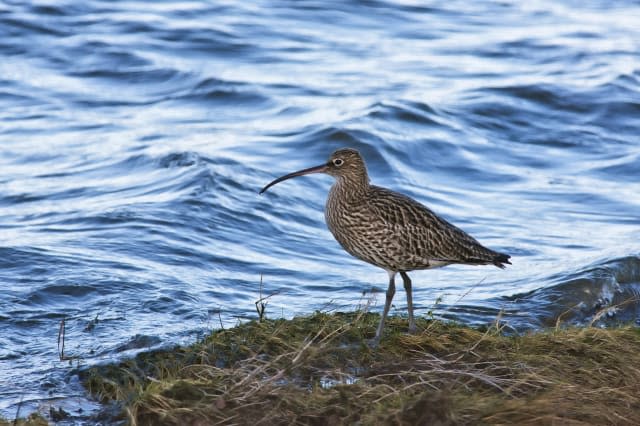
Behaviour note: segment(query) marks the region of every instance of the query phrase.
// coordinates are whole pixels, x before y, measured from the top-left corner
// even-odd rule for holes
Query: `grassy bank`
[[[371,313],[333,314],[317,313],[308,317],[249,323],[230,329],[215,332],[199,343],[169,351],[143,354],[121,364],[89,369],[83,376],[87,389],[100,399],[122,403],[122,416],[132,424],[145,425],[159,424],[194,425],[217,424],[287,425],[296,424],[470,424],[636,424],[640,418],[640,329],[632,327],[610,329],[578,328],[545,331],[521,336],[505,336],[497,326],[484,330],[427,320],[419,321],[420,334],[406,335],[407,320],[392,317],[379,349],[370,349],[366,340],[373,335],[379,316]]]
[[[49,422],[43,417],[39,413],[34,413],[25,418],[18,418],[11,420],[0,418],[0,426],[48,426]]]

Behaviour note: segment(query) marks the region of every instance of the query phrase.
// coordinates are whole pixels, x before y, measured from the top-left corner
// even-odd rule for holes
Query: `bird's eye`
[[[334,159],[333,162],[334,165],[340,167],[338,166],[342,166],[344,162],[343,160],[338,158],[339,159]]]

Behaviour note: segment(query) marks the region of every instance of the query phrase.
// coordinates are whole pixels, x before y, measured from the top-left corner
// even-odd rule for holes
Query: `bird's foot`
[[[414,335],[419,333],[419,331],[415,323],[414,322],[410,322],[409,324],[408,331],[409,334]]]
[[[380,340],[380,336],[378,335],[377,334],[374,338],[367,340],[367,344],[370,349],[374,349],[374,350],[378,348]]]

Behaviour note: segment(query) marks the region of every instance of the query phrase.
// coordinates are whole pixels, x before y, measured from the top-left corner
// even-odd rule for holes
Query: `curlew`
[[[395,293],[395,276],[399,273],[403,280],[407,300],[409,332],[416,332],[416,326],[413,313],[412,286],[408,271],[435,268],[453,264],[492,265],[503,269],[511,256],[488,249],[462,230],[437,215],[425,206],[409,197],[391,190],[370,184],[365,162],[357,150],[349,148],[337,149],[325,164],[305,169],[282,176],[269,183],[261,190],[260,195],[275,184],[294,177],[315,173],[325,173],[334,177],[335,181],[329,193],[325,208],[325,218],[329,229],[341,246],[353,256],[387,271],[389,280],[384,309],[372,344],[377,345],[382,335],[386,318]]]

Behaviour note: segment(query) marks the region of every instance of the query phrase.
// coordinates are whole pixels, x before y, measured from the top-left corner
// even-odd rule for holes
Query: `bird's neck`
[[[338,177],[331,190],[334,196],[338,196],[345,199],[351,200],[358,199],[365,196],[370,186],[368,176],[365,174],[361,176]]]

